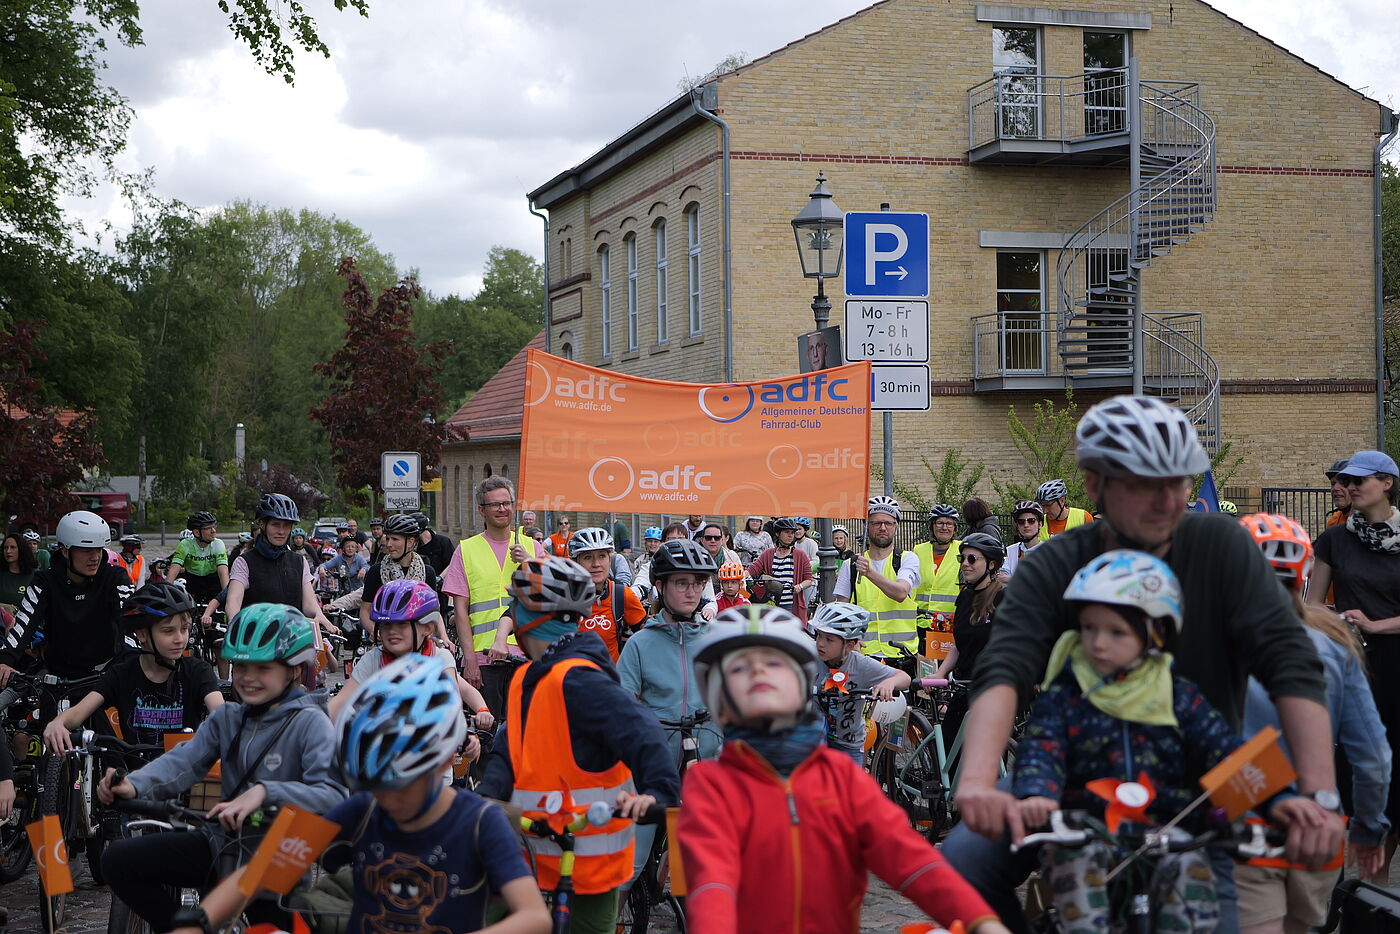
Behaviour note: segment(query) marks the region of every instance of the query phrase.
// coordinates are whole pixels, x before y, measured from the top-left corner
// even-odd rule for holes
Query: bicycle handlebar
[[[1282,857],[1286,831],[1276,826],[1254,823],[1240,822],[1196,835],[1174,828],[1165,832],[1157,828],[1120,831],[1116,836],[1117,843],[1125,848],[1160,854],[1178,853],[1205,848],[1224,850],[1236,859],[1245,860],[1259,858],[1275,859]],[[1088,823],[1088,815],[1081,811],[1057,811],[1050,814],[1050,830],[1026,835],[1021,844],[1013,844],[1011,849],[1014,854],[1024,848],[1049,843],[1070,847],[1083,847],[1095,839],[1103,839],[1102,832]]]
[[[710,721],[712,717],[707,709],[698,708],[693,715],[682,717],[678,719],[659,719],[659,723],[663,728],[675,730],[691,729]]]

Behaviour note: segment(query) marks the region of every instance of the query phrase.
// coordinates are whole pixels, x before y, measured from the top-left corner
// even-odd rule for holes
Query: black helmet
[[[396,514],[389,517],[383,524],[385,534],[393,534],[414,537],[419,533],[420,529],[417,519],[412,514]]]
[[[671,575],[678,573],[694,573],[706,575],[717,575],[718,567],[713,556],[695,541],[688,539],[673,539],[663,543],[653,556],[650,567],[650,577],[653,582],[658,582]]]
[[[1325,475],[1329,481],[1335,481],[1335,477],[1344,470],[1345,470],[1349,463],[1349,458],[1344,458],[1334,462],[1325,472]]]
[[[190,515],[187,520],[187,528],[191,530],[197,530],[206,526],[213,525],[217,522],[216,517],[210,511],[199,511]]]
[[[773,528],[775,532],[787,530],[790,531],[796,531],[801,527],[794,517],[780,517],[773,522]]]
[[[295,523],[300,521],[298,508],[293,500],[284,494],[268,493],[263,495],[257,507],[256,514],[257,518],[268,518],[285,520]]]
[[[427,530],[430,526],[430,522],[428,516],[421,512],[416,512],[409,515],[417,522],[419,532]]]
[[[1006,555],[1006,548],[999,539],[987,533],[977,532],[968,535],[961,540],[961,549],[971,548],[983,554],[989,565],[994,564],[999,566],[1004,563]]]
[[[193,612],[197,604],[182,585],[164,581],[150,581],[125,602],[123,609],[122,624],[124,632],[131,633],[156,624],[161,619],[181,613]]]
[[[375,516],[370,519],[369,524],[371,528],[377,525],[381,527],[385,526],[385,520],[379,516]]]

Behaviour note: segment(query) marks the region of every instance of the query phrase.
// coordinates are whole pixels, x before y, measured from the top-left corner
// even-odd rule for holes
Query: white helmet
[[[568,553],[570,558],[575,558],[581,553],[597,550],[605,550],[612,551],[614,547],[614,541],[612,535],[605,529],[598,527],[589,527],[576,530],[568,540]]]
[[[812,632],[823,632],[837,636],[845,640],[864,639],[868,627],[869,617],[868,611],[855,604],[843,602],[821,604],[808,623]]]
[[[1043,483],[1038,487],[1035,498],[1036,502],[1041,504],[1060,500],[1067,497],[1068,491],[1065,482],[1061,479],[1053,479]]]
[[[719,613],[697,643],[694,658],[696,680],[704,689],[704,695],[713,710],[717,709],[723,686],[721,663],[725,655],[743,648],[762,646],[778,649],[791,657],[804,674],[806,681],[804,689],[814,683],[826,668],[817,655],[814,641],[804,630],[802,622],[791,613],[777,606],[751,604],[730,608]]]
[[[900,519],[900,505],[892,496],[878,495],[869,499],[867,505],[867,515],[874,513],[884,513],[891,516],[897,520]]]
[[[1182,597],[1178,577],[1164,561],[1146,552],[1117,548],[1095,557],[1075,574],[1063,595],[1065,601],[1075,603],[1096,603],[1138,610],[1145,618],[1146,628],[1137,632],[1148,649],[1160,649],[1172,642],[1182,626]],[[1130,620],[1136,630],[1136,621]]]
[[[111,531],[107,522],[96,514],[89,511],[80,510],[65,514],[58,524],[55,535],[58,544],[68,548],[77,547],[100,548],[107,546],[111,539]]]
[[[872,706],[871,718],[874,722],[882,726],[887,726],[897,720],[906,712],[908,705],[906,697],[902,694],[896,694],[891,700],[877,702]]]
[[[1109,476],[1135,476],[1165,478],[1199,475],[1209,469],[1210,461],[1199,441],[1196,430],[1181,410],[1152,396],[1116,396],[1092,406],[1080,422],[1076,430],[1078,466]]]
[[[195,533],[189,529],[185,529],[180,532],[180,539],[192,539],[195,537]]]

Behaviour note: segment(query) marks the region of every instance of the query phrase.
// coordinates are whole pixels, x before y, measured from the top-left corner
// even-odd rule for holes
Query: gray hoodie
[[[261,716],[255,716],[241,703],[223,703],[199,728],[193,738],[127,776],[140,797],[162,800],[177,797],[206,775],[216,760],[223,760],[221,767],[223,801],[260,782],[265,788],[267,806],[290,804],[323,815],[348,795],[334,766],[337,745],[334,729],[322,706],[311,695],[294,688],[286,700],[275,704]],[[240,787],[234,786],[246,776]]]
[[[643,629],[629,638],[623,648],[617,667],[623,688],[634,694],[660,719],[679,719],[706,707],[703,685],[697,684],[694,671],[694,657],[699,638],[709,627],[704,619],[688,620],[681,624],[668,622],[668,615],[664,611],[650,618]],[[695,729],[701,759],[717,757],[723,740],[714,721]],[[680,745],[679,733],[667,730],[673,752],[678,753]]]

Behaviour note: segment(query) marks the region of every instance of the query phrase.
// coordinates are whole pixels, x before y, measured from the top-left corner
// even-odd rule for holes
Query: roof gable
[[[544,331],[537,334],[448,419],[447,425],[471,441],[520,436],[523,420],[523,404],[525,384],[526,353],[528,349],[544,350]]]

